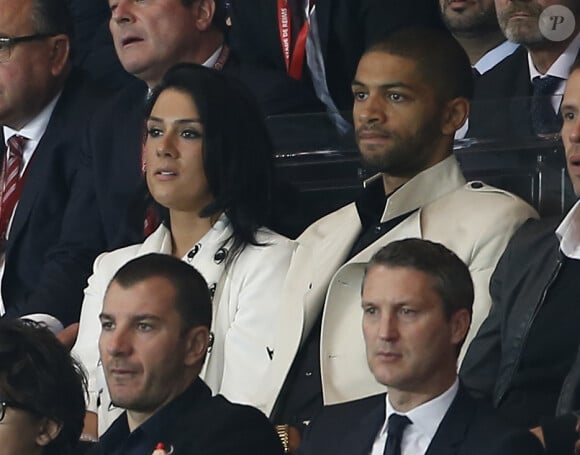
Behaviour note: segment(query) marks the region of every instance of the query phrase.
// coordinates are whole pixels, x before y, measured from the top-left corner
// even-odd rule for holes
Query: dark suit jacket
[[[469,121],[468,137],[485,139],[506,138],[525,138],[533,135],[530,113],[530,98],[533,94],[527,57],[528,53],[525,47],[521,46],[514,53],[477,79]]]
[[[351,83],[364,48],[375,40],[398,27],[408,25],[428,25],[441,26],[440,17],[436,3],[430,0],[316,0],[316,6],[321,43],[329,90],[338,108],[342,110],[352,110]],[[272,0],[231,0],[232,27],[230,33],[230,43],[249,72],[253,66],[254,72],[247,82],[254,85],[253,90],[270,99],[270,113],[325,110],[316,99],[310,81],[296,81],[288,77],[280,42],[277,15],[277,3]]]
[[[249,406],[233,404],[220,395],[212,397],[210,388],[198,378],[185,392],[156,413],[129,436],[126,414],[122,414],[102,436],[99,444],[87,453],[92,455],[107,454],[131,454],[150,455],[158,442],[164,442],[167,451],[172,446],[175,454],[200,455],[281,455],[283,451],[280,441],[273,427],[264,415],[256,409]]]
[[[73,71],[66,82],[63,92],[55,107],[46,130],[28,166],[27,178],[13,218],[6,250],[4,274],[2,280],[2,294],[7,317],[16,317],[33,313],[48,313],[66,325],[78,320],[82,294],[91,265],[79,252],[56,247],[63,235],[62,225],[79,165],[80,133],[85,126],[91,113],[101,102],[103,94],[78,72]],[[83,230],[83,219],[73,219],[70,228],[74,230]]]
[[[519,454],[534,455],[543,453],[541,445],[528,431],[514,429],[506,422],[497,417],[493,410],[484,403],[473,399],[461,385],[458,393],[444,417],[425,455],[512,455]],[[370,451],[377,435],[385,420],[385,393],[352,402],[326,407],[322,412],[310,425],[300,450],[300,455],[342,455],[367,455]]]

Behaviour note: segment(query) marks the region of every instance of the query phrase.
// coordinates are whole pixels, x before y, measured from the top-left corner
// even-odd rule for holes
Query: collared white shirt
[[[557,95],[552,97],[552,105],[555,112],[558,112],[561,101],[565,88],[566,82],[569,76],[570,69],[576,58],[580,49],[580,33],[578,33],[576,37],[572,40],[566,49],[556,60],[547,71],[545,74],[541,74],[534,65],[529,52],[528,53],[528,62],[531,84],[535,78],[538,77],[554,76],[563,79],[562,81],[553,94]]]
[[[4,125],[3,130],[6,148],[6,154],[9,154],[7,145],[8,141],[14,134],[18,134],[28,139],[24,146],[23,155],[23,164],[21,176],[30,162],[37,147],[45,132],[55,107],[61,94],[59,92],[44,108],[41,112],[21,129],[18,132]],[[32,314],[25,317],[35,320],[39,322],[43,322],[55,333],[63,329],[61,322],[57,319],[47,314]],[[3,276],[4,270],[4,254],[0,254],[0,283]],[[0,316],[5,313],[5,309],[0,291]],[[10,229],[13,217],[12,217],[9,224],[7,232],[7,238],[9,235]]]
[[[43,110],[33,119],[20,130],[14,130],[6,126],[3,127],[3,131],[6,149],[6,155],[8,155],[8,141],[13,135],[18,134],[28,139],[23,150],[23,167],[21,171],[21,176],[30,161],[36,148],[45,132],[57,102],[60,96],[60,92],[51,102],[47,104]]]
[[[383,455],[385,445],[387,438],[387,423],[391,414],[395,413],[406,416],[410,419],[412,423],[406,427],[402,437],[401,448],[401,455],[420,455],[425,454],[441,422],[456,396],[460,385],[457,377],[452,386],[442,394],[435,398],[417,407],[406,413],[397,412],[390,403],[389,395],[386,396],[386,414],[384,423],[375,440],[370,455]]]
[[[580,200],[576,202],[576,203],[568,213],[556,230],[556,235],[560,242],[560,249],[565,256],[572,259],[580,259]]]

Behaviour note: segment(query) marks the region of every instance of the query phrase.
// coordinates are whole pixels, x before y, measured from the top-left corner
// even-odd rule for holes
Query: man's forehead
[[[144,279],[128,285],[120,284],[116,279],[112,280],[105,294],[105,304],[108,300],[113,303],[121,303],[125,302],[134,306],[138,304],[145,305],[157,304],[163,302],[172,302],[175,296],[176,291],[171,281],[162,276],[153,275]]]
[[[16,1],[6,0],[0,0],[0,36],[15,36],[32,32],[32,20],[30,12],[31,0],[20,0]]]
[[[395,83],[399,85],[416,79],[419,77],[417,64],[413,59],[406,57],[381,51],[373,51],[365,53],[360,61],[356,71],[354,81],[364,84],[382,85]]]

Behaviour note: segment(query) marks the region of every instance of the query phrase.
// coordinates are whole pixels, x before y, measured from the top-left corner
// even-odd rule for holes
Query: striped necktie
[[[0,205],[0,234],[2,239],[6,239],[7,228],[15,206],[18,201],[20,195],[19,186],[20,176],[23,164],[23,152],[27,139],[18,135],[14,135],[8,141],[8,157],[5,161],[5,168],[2,173],[2,183]]]

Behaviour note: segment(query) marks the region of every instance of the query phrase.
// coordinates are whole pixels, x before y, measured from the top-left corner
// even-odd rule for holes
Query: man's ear
[[[466,337],[470,327],[471,323],[471,318],[470,314],[468,310],[464,308],[457,310],[452,316],[450,320],[451,330],[451,342],[454,344],[458,344],[462,342]]]
[[[447,102],[443,112],[441,130],[444,136],[454,136],[456,131],[460,129],[464,124],[469,114],[470,108],[469,99],[462,97],[456,97]]]
[[[215,0],[199,0],[199,2],[194,2],[193,6],[195,15],[195,22],[196,26],[199,31],[204,31],[210,28],[212,23],[215,11]]]
[[[62,429],[62,424],[54,420],[47,417],[44,417],[40,419],[37,437],[36,438],[36,444],[43,447],[46,446],[56,439],[60,433]]]
[[[186,366],[192,366],[204,358],[207,353],[210,337],[208,328],[204,326],[196,326],[189,329],[185,336],[185,341],[186,345],[184,362]]]
[[[60,34],[50,38],[49,37],[51,46],[50,52],[51,66],[51,74],[55,77],[59,77],[64,71],[69,61],[70,43],[69,39],[66,35]]]

